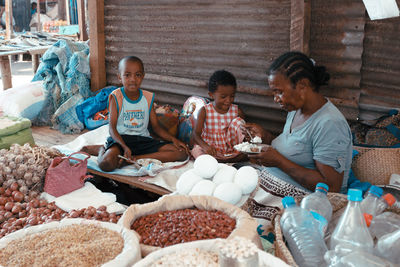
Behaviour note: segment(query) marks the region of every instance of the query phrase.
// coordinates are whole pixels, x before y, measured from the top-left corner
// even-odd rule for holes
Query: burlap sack
[[[163,248],[149,255],[143,259],[133,265],[133,267],[145,267],[149,266],[162,257],[167,255],[185,250],[198,248],[202,250],[207,251],[218,253],[218,246],[217,241],[220,239],[213,239],[209,240],[202,240],[179,244]],[[269,266],[290,267],[284,261],[262,250],[259,250],[258,253],[259,262],[259,266]]]
[[[81,218],[66,218],[60,221],[55,221],[48,223],[29,227],[21,229],[6,236],[0,239],[0,249],[6,247],[8,243],[18,239],[23,238],[28,235],[33,234],[39,233],[45,231],[72,225],[74,224],[87,225],[93,225],[111,230],[116,232],[120,234],[124,241],[124,245],[123,249],[120,254],[116,256],[113,260],[107,262],[101,265],[101,267],[128,267],[137,262],[141,259],[141,256],[139,248],[139,240],[136,235],[132,234],[132,232],[116,224],[107,222],[102,222],[94,220],[89,220]],[[87,253],[87,251],[82,251],[82,253]],[[0,267],[4,267],[1,264]],[[97,244],[100,246],[102,244]]]
[[[118,224],[130,229],[133,222],[140,217],[152,214],[161,211],[169,211],[190,208],[197,208],[203,210],[218,210],[223,212],[232,218],[236,219],[236,227],[232,233],[227,237],[230,238],[237,236],[241,236],[251,240],[254,243],[260,248],[262,248],[261,242],[257,232],[257,221],[247,213],[238,207],[237,207],[211,196],[185,196],[177,195],[175,196],[166,196],[161,198],[157,201],[145,204],[135,204],[130,206],[119,220]],[[155,251],[161,248],[159,247],[150,246],[141,244],[141,252],[143,257],[154,251]],[[136,232],[132,230],[139,238],[141,236]]]

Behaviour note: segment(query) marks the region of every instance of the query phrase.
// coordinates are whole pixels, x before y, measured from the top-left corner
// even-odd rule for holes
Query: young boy
[[[127,159],[153,158],[165,162],[181,161],[186,159],[188,155],[188,151],[187,146],[176,138],[172,136],[159,125],[155,111],[152,107],[153,105],[154,94],[139,88],[145,75],[142,61],[138,58],[133,56],[129,56],[122,59],[119,63],[119,73],[118,77],[124,86],[115,90],[110,94],[109,101],[109,108],[110,116],[109,129],[110,135],[107,139],[105,146],[100,149],[98,160],[99,167],[104,171],[111,171],[121,166],[124,162],[117,156],[123,154]],[[148,127],[150,121],[154,133],[170,142],[160,141],[152,138],[149,133]]]

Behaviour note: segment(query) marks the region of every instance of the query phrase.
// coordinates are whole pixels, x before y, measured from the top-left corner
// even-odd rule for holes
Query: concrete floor
[[[32,62],[30,61],[16,61],[11,63],[12,79],[12,83],[13,87],[29,83],[32,79],[34,75],[32,68]],[[0,76],[0,91],[4,90],[3,89],[3,84]]]

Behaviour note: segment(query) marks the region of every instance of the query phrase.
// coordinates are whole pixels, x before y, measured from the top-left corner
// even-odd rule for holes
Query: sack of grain
[[[95,266],[111,267],[130,266],[141,259],[139,240],[132,232],[116,224],[91,220],[81,219],[65,219],[22,229],[15,232],[4,237],[0,240],[0,266],[18,265],[35,266],[39,264],[41,266]]]
[[[202,263],[197,266],[211,266],[214,264],[218,265],[216,259],[218,259],[218,252],[220,239],[212,239],[210,240],[203,240],[174,245],[156,251],[150,254],[140,261],[133,265],[133,267],[146,267],[159,264],[162,262],[166,266],[170,266],[172,265],[179,266],[176,260],[183,256],[184,257],[183,261],[188,261],[192,263]],[[280,259],[259,249],[258,252],[258,266],[279,266],[284,267],[289,266]],[[170,261],[174,259],[175,263]]]
[[[174,196],[165,196],[157,201],[141,205],[138,204],[132,205],[125,211],[118,223],[126,228],[131,229],[132,224],[141,217],[164,211],[172,211],[196,208],[199,210],[214,211],[219,211],[224,213],[235,221],[236,223],[235,227],[228,237],[231,238],[238,236],[244,237],[250,240],[260,248],[262,247],[260,239],[257,232],[257,221],[240,208],[210,196],[186,196],[176,195]],[[140,244],[142,256],[145,256],[154,251],[160,249],[159,247]],[[139,238],[141,237],[137,232],[132,231],[136,233]]]

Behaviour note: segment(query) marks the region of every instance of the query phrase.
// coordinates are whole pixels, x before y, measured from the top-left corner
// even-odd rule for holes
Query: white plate
[[[242,150],[239,148],[239,150],[236,146],[234,147],[235,149],[236,150],[243,153],[250,154],[257,154],[261,152],[263,148],[269,147],[269,145],[265,144],[250,144],[252,148],[254,148],[258,149],[258,151],[254,151]]]

